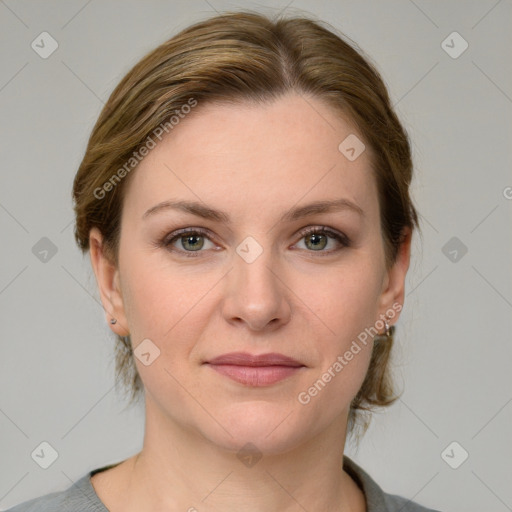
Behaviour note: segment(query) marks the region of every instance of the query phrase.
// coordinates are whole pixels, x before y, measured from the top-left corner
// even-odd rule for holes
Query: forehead
[[[142,214],[157,203],[173,197],[201,201],[224,210],[229,209],[236,218],[253,218],[264,211],[278,214],[294,204],[316,200],[346,198],[358,204],[370,216],[378,211],[376,190],[371,166],[370,147],[366,148],[355,160],[347,158],[343,141],[362,142],[362,138],[348,119],[318,99],[291,94],[267,104],[260,104],[244,102],[233,104],[198,104],[191,113],[183,117],[142,161],[134,172],[125,199],[126,207]]]

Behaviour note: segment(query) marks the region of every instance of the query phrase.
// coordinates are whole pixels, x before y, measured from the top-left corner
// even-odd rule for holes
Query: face
[[[269,453],[279,453],[311,439],[330,426],[345,428],[349,405],[364,380],[372,350],[371,327],[382,333],[382,315],[391,311],[397,321],[408,263],[408,252],[401,253],[393,269],[386,269],[377,190],[372,173],[368,145],[359,157],[351,161],[337,148],[351,133],[361,137],[351,124],[318,99],[289,95],[267,105],[198,105],[194,112],[180,122],[144,159],[129,180],[122,216],[118,267],[112,267],[100,252],[101,237],[96,230],[91,231],[91,255],[105,307],[119,322],[111,328],[123,336],[129,333],[136,353],[143,356],[134,359],[145,387],[147,412],[159,428],[185,429],[229,450],[237,450],[248,442]],[[332,201],[331,208],[311,205]]]

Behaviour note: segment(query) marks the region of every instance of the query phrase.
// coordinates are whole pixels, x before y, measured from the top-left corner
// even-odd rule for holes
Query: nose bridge
[[[247,285],[254,296],[259,291],[264,291],[269,292],[275,288],[275,274],[269,270],[275,265],[270,249],[260,250],[250,243],[243,243],[237,249],[237,255],[235,259],[235,274],[237,277],[239,286],[243,287]]]

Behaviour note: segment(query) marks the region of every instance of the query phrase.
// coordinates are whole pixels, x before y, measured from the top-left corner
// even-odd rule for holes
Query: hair
[[[404,239],[404,228],[419,228],[417,214],[409,194],[413,169],[409,138],[392,107],[384,81],[367,57],[321,22],[303,16],[271,19],[262,14],[248,11],[225,13],[191,25],[144,56],[123,78],[111,94],[92,130],[85,153],[74,180],[73,195],[76,219],[75,238],[83,254],[89,249],[90,228],[97,227],[102,234],[105,254],[117,265],[123,200],[130,177],[144,151],[143,146],[163,127],[168,134],[173,125],[172,116],[190,110],[191,103],[253,102],[265,104],[292,92],[321,100],[352,122],[371,151],[372,169],[377,185],[381,226],[387,269],[394,263]],[[368,429],[368,411],[391,404],[397,399],[390,373],[389,362],[393,341],[392,334],[384,341],[376,336],[368,371],[362,386],[350,405],[348,434],[364,416],[363,429]],[[142,394],[143,386],[135,366],[130,338],[118,336],[116,347],[116,376],[131,393],[131,402]]]

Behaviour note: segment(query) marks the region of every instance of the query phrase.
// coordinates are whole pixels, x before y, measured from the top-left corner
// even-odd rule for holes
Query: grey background
[[[128,409],[114,387],[113,338],[105,323],[88,257],[83,258],[73,242],[71,184],[99,110],[121,77],[148,51],[193,22],[222,10],[248,7],[272,14],[285,7],[289,14],[313,13],[356,41],[382,72],[400,115],[412,138],[416,170],[412,193],[421,214],[423,237],[415,236],[404,311],[398,324],[395,363],[397,383],[405,389],[402,398],[393,407],[376,415],[358,450],[349,444],[345,452],[363,466],[384,489],[444,511],[512,511],[512,444],[510,440],[512,417],[512,389],[510,383],[512,312],[512,199],[511,146],[512,136],[512,6],[510,0],[454,1],[314,1],[271,2],[177,1],[0,1],[0,69],[1,161],[0,218],[2,233],[0,272],[1,355],[0,360],[0,508],[4,510],[31,497],[67,488],[88,470],[127,458],[142,448],[143,407]],[[30,454],[44,440],[58,451],[58,459],[46,471],[35,463]],[[60,46],[51,56],[43,60],[30,46],[42,31],[48,31]],[[453,470],[440,455],[455,440],[470,454],[468,460]],[[458,58],[449,57],[440,44],[455,30],[470,44]],[[43,263],[32,251],[42,237],[48,237],[58,250]],[[461,457],[457,447],[451,460]]]

